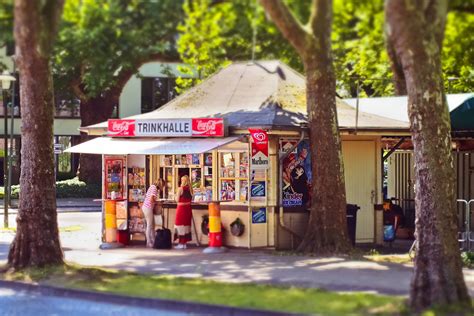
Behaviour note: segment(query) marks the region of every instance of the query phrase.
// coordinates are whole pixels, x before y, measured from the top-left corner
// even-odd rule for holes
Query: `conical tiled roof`
[[[261,127],[272,128],[294,128],[307,121],[305,82],[305,77],[285,64],[278,61],[259,61],[261,62],[234,63],[222,69],[201,83],[154,111],[148,113],[127,117],[131,119],[158,119],[216,117],[225,118],[229,126],[235,128]],[[358,122],[358,129],[405,129],[409,127],[407,123],[359,111]],[[355,129],[356,110],[338,98],[337,102],[339,125],[341,129]],[[90,128],[107,127],[103,123],[92,126]]]

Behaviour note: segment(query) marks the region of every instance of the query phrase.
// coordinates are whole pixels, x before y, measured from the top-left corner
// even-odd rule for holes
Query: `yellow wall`
[[[356,242],[361,243],[370,243],[375,242],[380,243],[381,233],[382,228],[380,216],[377,216],[373,205],[382,203],[382,186],[380,137],[360,137],[350,136],[348,137],[343,137],[342,145],[345,173],[347,203],[356,204],[360,207],[357,217]]]

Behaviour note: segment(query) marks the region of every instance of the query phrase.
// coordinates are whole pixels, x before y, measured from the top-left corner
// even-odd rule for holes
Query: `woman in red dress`
[[[178,190],[177,197],[176,195],[177,206],[175,222],[175,227],[174,240],[178,239],[178,244],[174,249],[186,249],[186,243],[192,239],[191,234],[191,225],[192,213],[191,202],[193,198],[193,193],[189,178],[187,175],[186,175],[181,178],[181,185]]]

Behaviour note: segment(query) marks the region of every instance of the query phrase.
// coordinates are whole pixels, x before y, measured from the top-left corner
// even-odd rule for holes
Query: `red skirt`
[[[191,240],[191,226],[192,212],[191,203],[184,202],[180,202],[177,207],[175,221],[175,230],[174,239],[179,239],[180,243],[184,243]]]

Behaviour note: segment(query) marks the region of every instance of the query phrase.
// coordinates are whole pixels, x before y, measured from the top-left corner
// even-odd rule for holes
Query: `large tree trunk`
[[[341,145],[337,121],[335,77],[333,65],[331,45],[332,5],[332,0],[313,0],[311,16],[307,28],[302,27],[283,2],[275,0],[259,0],[284,36],[295,48],[304,62],[306,75],[307,105],[309,120],[313,178],[312,200],[309,224],[302,242],[298,248],[301,252],[324,254],[349,252],[351,248],[347,233],[346,214],[346,200]]]
[[[110,118],[113,112],[114,106],[118,103],[119,95],[112,95],[114,96],[92,98],[81,102],[81,126],[83,127],[103,122]],[[102,162],[100,155],[81,154],[80,159],[78,173],[79,179],[87,183],[101,183],[102,168],[101,170]],[[93,138],[85,133],[81,133],[81,142],[87,141]]]
[[[15,39],[17,47],[17,60],[21,84],[20,88],[22,120],[21,172],[20,181],[21,189],[19,211],[17,217],[17,233],[11,245],[8,258],[8,266],[17,269],[29,266],[43,266],[47,264],[58,264],[63,262],[63,255],[60,245],[57,222],[53,146],[53,111],[54,107],[50,66],[50,55],[52,42],[56,33],[56,29],[63,3],[53,0],[40,2],[27,0],[15,0]]]
[[[409,115],[415,159],[415,177],[416,235],[418,243],[418,250],[415,260],[415,267],[411,285],[410,306],[418,312],[433,305],[459,305],[470,306],[470,300],[462,274],[462,266],[457,238],[457,229],[454,172],[451,142],[450,118],[443,87],[440,55],[447,5],[446,1],[434,1],[424,4],[410,4],[406,1],[390,0],[386,4],[386,18],[389,28],[388,36],[402,65],[407,85]]]
[[[319,57],[316,61],[305,62],[305,68],[307,84],[307,103],[309,119],[312,166],[313,174],[312,185],[312,202],[309,223],[303,240],[298,249],[303,252],[323,254],[336,253],[347,253],[351,248],[348,238],[346,227],[346,203],[345,186],[340,138],[338,128],[335,89],[335,76],[332,62]]]

